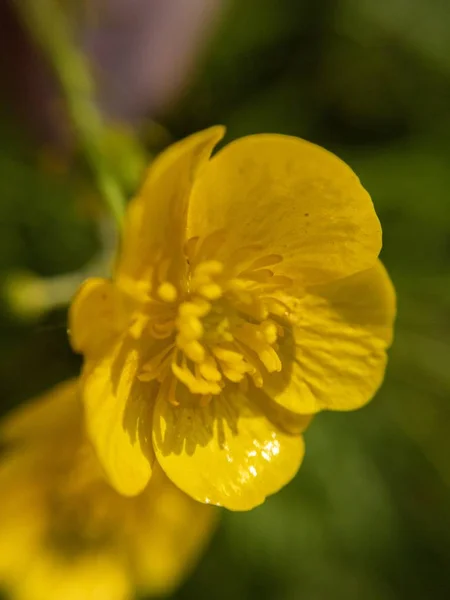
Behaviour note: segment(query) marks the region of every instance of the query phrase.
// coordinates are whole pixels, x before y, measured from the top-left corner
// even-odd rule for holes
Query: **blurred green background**
[[[448,0],[230,0],[205,18],[189,63],[181,67],[181,83],[155,100],[151,93],[160,85],[152,81],[144,94],[135,79],[139,107],[126,106],[127,94],[133,91],[111,52],[101,67],[110,79],[104,89],[108,102],[118,88],[124,98],[98,105],[112,124],[98,135],[104,138],[108,169],[116,165],[124,192],[132,192],[143,159],[135,141],[142,142],[150,156],[168,142],[218,122],[228,126],[227,140],[247,134],[266,131],[297,135],[325,146],[350,163],[372,196],[384,230],[383,258],[397,287],[399,312],[385,385],[371,404],[354,414],[320,414],[306,434],[307,455],[295,482],[251,513],[223,515],[221,526],[201,564],[173,598],[351,600],[450,598],[450,242],[450,8]],[[99,227],[101,201],[96,189],[92,156],[69,126],[56,80],[27,27],[2,7],[3,53],[8,59],[1,77],[0,138],[0,271],[3,305],[0,321],[0,395],[2,412],[77,371],[80,362],[67,345],[65,308],[51,308],[32,318],[22,315],[12,284],[23,271],[47,278],[79,270],[97,255],[105,237]],[[101,2],[57,3],[76,31],[97,35],[103,26]],[[152,57],[158,63],[179,39],[170,35]],[[141,39],[130,28],[120,45],[122,51]],[[81,36],[77,51],[89,60],[90,38]],[[189,14],[176,18],[178,28],[188,27]],[[133,0],[127,10],[142,10]]]

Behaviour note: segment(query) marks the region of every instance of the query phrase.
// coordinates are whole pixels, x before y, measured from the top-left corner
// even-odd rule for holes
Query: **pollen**
[[[177,290],[175,286],[169,282],[165,281],[158,287],[157,294],[162,301],[169,302],[174,302],[177,298]]]
[[[257,387],[262,387],[265,374],[282,371],[282,361],[277,351],[277,341],[285,331],[279,319],[287,314],[287,309],[273,293],[291,283],[279,270],[283,260],[280,255],[255,256],[255,247],[243,248],[226,262],[216,259],[215,254],[224,235],[214,234],[205,240],[193,239],[185,243],[186,273],[184,280],[175,285],[167,280],[167,275],[171,270],[167,258],[159,258],[153,269],[154,294],[146,304],[148,313],[139,328],[134,324],[134,338],[142,331],[141,338],[149,345],[148,358],[142,366],[139,378],[142,382],[157,381],[161,383],[160,393],[172,404],[178,406],[186,397],[185,388],[201,407],[207,405],[213,396],[219,396],[226,385],[237,385],[247,390],[249,381]]]

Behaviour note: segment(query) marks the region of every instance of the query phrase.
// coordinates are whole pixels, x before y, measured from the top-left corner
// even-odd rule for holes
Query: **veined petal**
[[[157,459],[169,478],[182,490],[200,502],[218,505],[234,510],[248,510],[262,503],[268,495],[273,494],[290,481],[300,466],[304,452],[303,437],[286,433],[271,422],[257,405],[238,391],[213,397],[207,407],[174,407],[161,395],[155,406],[153,437],[153,442]]]
[[[188,217],[188,237],[205,236],[216,230],[226,230],[226,239],[217,257],[225,259],[240,247],[257,245],[266,253],[283,256],[279,273],[291,277],[298,287],[318,284],[344,277],[373,266],[381,249],[381,229],[370,198],[351,169],[337,157],[320,147],[298,138],[272,134],[244,137],[228,145],[214,156],[199,176],[193,188]]]
[[[116,275],[118,279],[138,279],[146,269],[156,249],[164,248],[169,242],[171,254],[176,255],[182,251],[186,213],[193,182],[201,167],[207,162],[214,147],[224,135],[224,127],[216,126],[190,136],[172,145],[159,155],[151,165],[141,190],[128,207],[124,227],[121,252],[118,259]]]
[[[386,350],[391,345],[396,308],[394,288],[382,264],[379,260],[375,267],[345,279],[316,288],[303,298],[291,303],[297,321],[293,328],[293,338],[289,334],[280,348],[284,367],[282,372],[266,377],[264,389],[277,403],[289,410],[303,414],[317,412],[323,409],[338,410],[352,410],[360,407],[369,401],[382,383],[387,358]]]
[[[99,360],[86,362],[82,379],[87,431],[111,485],[120,493],[127,496],[133,496],[142,491],[150,479],[152,469],[153,455],[151,444],[152,403],[151,398],[143,395],[143,386],[136,377],[138,366],[138,352],[131,342],[126,340],[116,343],[111,352]]]
[[[100,278],[90,278],[85,281],[79,289],[73,300],[69,310],[69,335],[72,346],[75,351],[84,353],[90,357],[104,353],[124,327],[126,316],[124,303],[119,290],[112,281]]]

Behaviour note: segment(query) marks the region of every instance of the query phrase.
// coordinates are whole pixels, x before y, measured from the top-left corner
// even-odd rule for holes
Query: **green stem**
[[[79,143],[94,174],[100,192],[119,225],[122,223],[125,204],[124,193],[105,157],[103,147],[105,124],[96,104],[94,87],[88,63],[84,55],[77,48],[73,38],[73,32],[68,18],[57,0],[14,0],[17,10],[32,36],[41,47],[54,70],[59,80]]]

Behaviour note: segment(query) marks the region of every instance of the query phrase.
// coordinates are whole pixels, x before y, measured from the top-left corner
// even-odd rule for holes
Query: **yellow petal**
[[[3,456],[0,465],[0,488],[2,492],[0,496],[0,584],[1,588],[8,587],[21,578],[26,571],[29,563],[40,550],[42,539],[46,532],[46,513],[42,507],[41,499],[42,495],[41,488],[33,479],[35,463],[28,456],[8,454]]]
[[[85,439],[81,411],[74,413],[72,404],[81,405],[76,381],[69,381],[15,411],[0,428],[9,449],[0,458],[0,587],[10,592],[12,598],[27,600],[128,600],[135,595],[136,588],[147,594],[168,595],[194,564],[213,531],[218,511],[213,507],[196,502],[178,489],[167,477],[157,463],[149,484],[141,494],[130,498],[117,494],[105,481],[91,446]],[[41,436],[46,438],[46,445],[42,444]],[[58,399],[65,410],[58,408]]]
[[[19,600],[128,600],[132,597],[132,587],[123,565],[118,556],[92,553],[76,559],[66,560],[49,552],[41,552],[29,565],[22,578],[12,587],[13,597]]]
[[[150,480],[153,457],[150,440],[151,432],[151,418],[152,401],[148,394],[144,395],[144,384],[140,383],[136,376],[138,367],[138,351],[130,341],[125,340],[116,344],[111,352],[100,360],[87,362],[83,376],[83,398],[85,406],[87,432],[94,445],[101,463],[112,486],[120,493],[127,496],[138,494]],[[147,384],[146,389],[151,389]]]
[[[213,532],[219,515],[218,509],[198,503],[178,489],[167,477],[159,466],[155,462],[155,467],[150,483],[144,491],[136,500],[135,511],[138,515],[136,530],[130,538],[132,556],[131,558],[139,591],[146,595],[167,595],[175,588],[191,569]]]
[[[91,356],[101,354],[105,351],[124,326],[126,316],[124,304],[119,291],[112,281],[100,278],[92,278],[84,281],[73,300],[69,312],[69,334],[72,346],[76,352],[85,353]]]
[[[119,279],[139,279],[153,257],[155,250],[170,244],[171,253],[176,254],[182,250],[186,213],[193,182],[200,168],[207,162],[214,147],[224,135],[224,127],[216,126],[200,132],[172,145],[157,157],[150,167],[142,188],[137,196],[129,205],[126,216],[121,249],[117,266],[117,275]]]
[[[225,395],[213,397],[207,407],[174,407],[167,400],[160,396],[155,406],[153,440],[156,455],[160,464],[170,479],[182,490],[200,502],[220,505],[233,510],[248,510],[262,503],[268,495],[273,494],[290,481],[300,466],[304,452],[303,438],[299,435],[289,435],[272,423],[255,403],[238,391],[230,391]]]
[[[269,419],[269,420],[286,433],[298,435],[303,433],[308,427],[314,415],[310,414],[304,414],[293,412],[276,402],[263,390],[252,386],[251,398]]]
[[[66,429],[81,418],[81,406],[79,394],[79,379],[72,379],[59,384],[38,398],[32,400],[17,408],[9,415],[4,418],[0,424],[0,441],[7,442],[24,441],[28,442],[42,438],[53,438],[59,434],[66,436]]]
[[[301,413],[315,413],[323,409],[338,410],[349,410],[359,408],[371,399],[382,382],[386,364],[386,349],[391,345],[395,312],[395,293],[391,282],[382,264],[378,261],[375,267],[340,281],[316,288],[293,305],[298,322],[293,328],[294,338],[291,345],[288,336],[280,348],[283,358],[283,369],[281,373],[270,375],[265,382],[265,390],[278,403],[290,411]]]
[[[381,229],[370,198],[351,169],[333,154],[309,142],[289,136],[264,134],[242,138],[228,145],[214,156],[199,176],[193,189],[188,218],[188,236],[205,236],[216,230],[226,230],[226,240],[217,258],[224,259],[242,246],[260,245],[261,250],[253,250],[258,254],[281,255],[284,259],[276,271],[294,279],[298,287],[331,281],[370,267],[374,264],[381,247]]]

